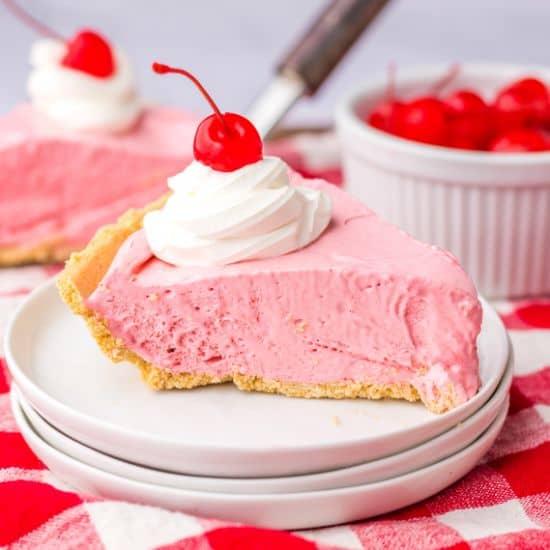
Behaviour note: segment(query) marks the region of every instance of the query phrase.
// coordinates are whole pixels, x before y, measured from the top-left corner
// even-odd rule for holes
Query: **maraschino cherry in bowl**
[[[348,191],[363,200],[380,215],[417,237],[453,252],[472,277],[480,292],[490,297],[515,297],[550,293],[550,249],[546,240],[550,227],[550,147],[545,144],[545,131],[550,129],[550,119],[537,122],[537,128],[516,130],[493,129],[485,144],[477,146],[459,143],[434,145],[439,137],[437,113],[420,132],[420,142],[413,136],[401,137],[373,126],[371,115],[385,100],[409,101],[416,98],[436,95],[443,100],[462,90],[474,91],[491,107],[501,90],[527,77],[535,78],[550,86],[550,68],[514,66],[503,64],[462,64],[454,70],[448,66],[428,67],[399,71],[393,86],[388,87],[388,77],[384,76],[360,86],[341,101],[336,112],[336,125],[341,143],[345,185]]]

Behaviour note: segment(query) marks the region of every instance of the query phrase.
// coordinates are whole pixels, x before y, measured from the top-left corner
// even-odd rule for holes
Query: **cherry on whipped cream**
[[[171,67],[155,62],[152,66],[153,70],[159,74],[173,73],[183,75],[193,82],[207,101],[214,112],[203,120],[197,128],[194,140],[194,156],[196,160],[218,171],[230,172],[262,160],[263,156],[263,144],[261,138],[253,124],[244,116],[234,113],[227,112],[222,114],[215,102],[197,78],[186,70]]]
[[[112,76],[115,71],[115,64],[112,49],[106,39],[96,32],[88,29],[84,29],[77,33],[67,44],[67,51],[61,62],[62,65],[100,78],[106,78]]]
[[[115,63],[112,49],[107,40],[95,31],[88,29],[84,29],[78,32],[72,39],[68,41],[36,19],[12,0],[4,0],[5,5],[11,10],[13,14],[27,26],[36,30],[39,34],[65,42],[67,49],[66,53],[60,63],[64,66],[100,78],[106,78],[112,76],[115,71]]]

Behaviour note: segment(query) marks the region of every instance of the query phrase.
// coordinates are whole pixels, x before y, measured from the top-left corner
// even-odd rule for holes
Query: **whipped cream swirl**
[[[248,260],[279,256],[304,247],[319,237],[330,221],[332,205],[327,194],[317,189],[290,185],[288,166],[279,158],[268,157],[232,172],[218,172],[195,160],[182,172],[168,180],[168,185],[174,192],[161,210],[150,212],[145,216],[143,225],[148,243],[156,257],[176,266],[203,265],[223,265]]]
[[[109,133],[123,132],[133,126],[140,114],[142,106],[136,94],[132,70],[126,56],[118,50],[114,49],[115,72],[111,77],[101,78],[63,66],[61,62],[66,52],[66,45],[61,41],[50,39],[36,41],[31,50],[31,60],[32,70],[27,83],[28,91],[35,109],[68,129]]]

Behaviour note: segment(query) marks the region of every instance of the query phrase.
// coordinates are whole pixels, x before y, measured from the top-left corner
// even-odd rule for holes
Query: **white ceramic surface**
[[[443,415],[432,415],[423,405],[397,401],[341,400],[308,400],[256,393],[243,393],[231,385],[220,385],[188,391],[153,392],[141,382],[136,368],[127,364],[112,364],[98,349],[81,319],[72,314],[58,296],[52,281],[32,293],[18,309],[6,332],[5,353],[9,367],[24,397],[54,426],[73,438],[101,451],[142,465],[194,475],[261,477],[309,473],[349,466],[398,452],[438,435],[467,418],[486,402],[500,382],[508,360],[509,348],[506,332],[496,313],[485,302],[482,332],[478,341],[482,387],[470,401]]]
[[[62,453],[49,445],[37,435],[28,423],[17,402],[13,398],[12,407],[16,422],[26,442],[56,476],[82,492],[103,497],[132,501],[174,509],[193,514],[278,529],[304,529],[349,522],[388,512],[427,498],[456,481],[473,468],[494,442],[505,420],[508,407],[508,399],[493,424],[473,443],[458,453],[427,467],[405,475],[379,482],[332,490],[295,493],[263,494],[232,494],[192,491],[133,481],[85,464]]]
[[[494,421],[509,393],[513,368],[511,359],[505,374],[496,391],[487,403],[466,420],[439,436],[401,453],[350,467],[315,474],[269,478],[227,478],[183,475],[139,466],[99,452],[65,435],[53,427],[35,411],[13,386],[12,390],[30,425],[44,441],[61,452],[81,462],[129,479],[170,487],[200,491],[249,494],[295,492],[334,489],[379,481],[407,473],[425,467],[457,452],[469,445]]]
[[[347,96],[340,104],[336,112],[336,121],[341,143],[347,189],[366,203],[380,215],[424,241],[436,244],[453,252],[474,280],[480,292],[489,297],[518,296],[550,293],[550,247],[546,244],[550,228],[550,153],[522,154],[498,154],[462,151],[426,145],[398,138],[377,130],[364,123],[358,115],[366,112],[386,94],[387,81],[385,77],[365,84]],[[499,87],[521,76],[529,74],[550,82],[550,70],[538,67],[462,64],[458,75],[444,91],[467,87],[478,90],[490,98]],[[397,81],[397,94],[404,98],[427,92],[430,85],[448,71],[448,66],[399,71]]]

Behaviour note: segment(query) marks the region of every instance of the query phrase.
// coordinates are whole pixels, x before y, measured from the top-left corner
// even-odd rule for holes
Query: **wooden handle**
[[[328,6],[318,17],[299,42],[295,45],[278,66],[278,72],[286,74],[290,74],[301,79],[305,83],[307,95],[313,95],[319,87],[366,28],[376,17],[389,0],[332,0]]]

